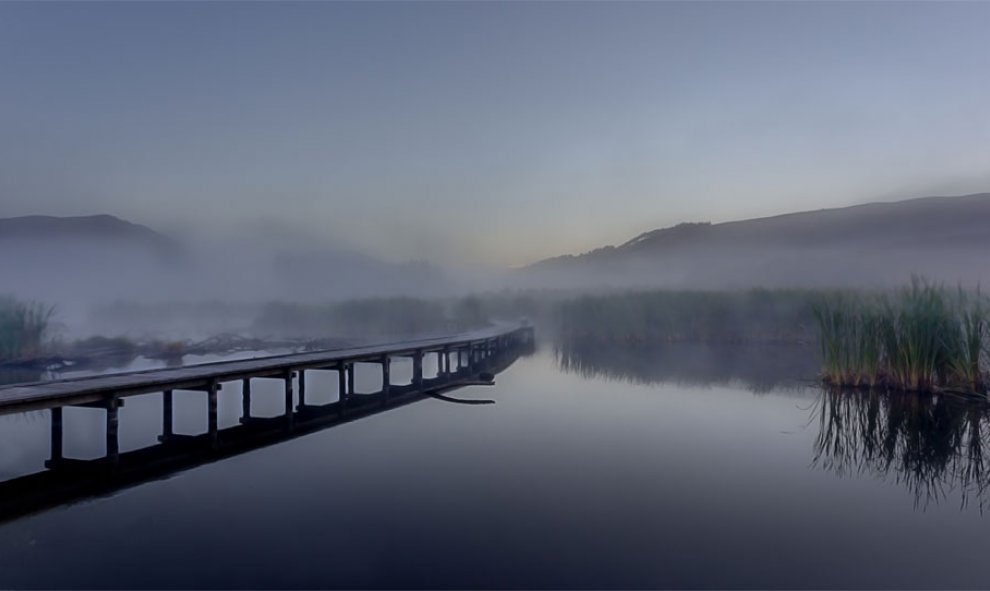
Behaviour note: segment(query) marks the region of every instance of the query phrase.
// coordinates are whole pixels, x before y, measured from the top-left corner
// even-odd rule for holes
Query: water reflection
[[[917,506],[922,508],[957,494],[963,507],[975,502],[982,513],[987,501],[988,477],[988,460],[984,452],[984,440],[990,427],[990,408],[985,402],[964,400],[953,396],[825,389],[815,408],[819,430],[815,443],[814,465],[841,476],[867,474],[902,485],[912,492]]]
[[[945,394],[922,395],[895,392],[825,389],[810,409],[809,426],[818,429],[813,446],[812,466],[840,476],[873,477],[902,486],[914,496],[916,508],[922,509],[949,499],[958,499],[962,507],[973,506],[983,512],[990,496],[990,461],[983,446],[990,434],[990,404]],[[554,361],[561,370],[592,378],[600,378],[650,385],[671,383],[690,386],[741,386],[755,393],[796,389],[813,392],[818,366],[817,353],[809,348],[789,346],[720,346],[683,344],[632,348],[603,348],[557,344]]]
[[[642,384],[658,384],[671,383],[695,386],[709,386],[738,384],[753,392],[762,393],[777,389],[804,387],[815,378],[819,369],[817,354],[813,348],[800,345],[719,345],[683,343],[632,347],[606,347],[565,343],[555,345],[555,360],[560,369],[586,377],[603,378]]]

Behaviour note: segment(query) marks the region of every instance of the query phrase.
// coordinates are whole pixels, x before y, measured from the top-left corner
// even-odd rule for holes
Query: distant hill
[[[601,248],[581,255],[557,257],[540,261],[521,270],[516,279],[527,285],[574,287],[663,286],[704,288],[766,286],[879,285],[904,282],[914,273],[946,282],[990,283],[990,192],[956,197],[929,197],[889,203],[872,203],[842,208],[819,210],[725,223],[690,223],[644,233],[621,245]]]
[[[125,244],[133,248],[144,248],[153,253],[163,256],[176,256],[180,250],[179,245],[173,240],[145,226],[132,223],[110,215],[99,215],[68,217],[34,215],[11,218],[0,218],[0,244],[14,242],[37,243],[50,243],[54,242],[77,245],[81,242],[91,244],[114,244],[119,247]],[[74,253],[70,250],[61,254],[69,258]]]
[[[82,315],[85,304],[92,301],[139,298],[182,286],[179,276],[188,261],[184,248],[176,241],[147,227],[106,214],[76,217],[32,216],[0,219],[0,293],[39,300],[58,305],[60,320],[70,320]]]
[[[409,295],[416,296],[437,295],[452,287],[443,270],[427,263],[394,263],[352,252],[340,245],[293,242],[286,231],[260,225],[234,239],[221,236],[209,243],[187,238],[181,242],[148,227],[107,215],[76,217],[32,216],[0,219],[0,295],[9,294],[58,304],[63,316],[84,314],[89,304],[119,301],[197,301],[211,298],[222,301],[261,302],[272,300],[323,302],[347,298]]]

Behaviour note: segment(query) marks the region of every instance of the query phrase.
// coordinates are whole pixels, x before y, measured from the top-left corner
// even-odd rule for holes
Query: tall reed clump
[[[36,302],[23,302],[10,297],[0,297],[0,361],[7,361],[26,358],[40,353],[54,313],[54,307]]]
[[[950,291],[941,286],[915,278],[910,286],[893,293],[874,295],[838,293],[823,297],[813,308],[818,325],[823,363],[822,374],[825,383],[844,386],[880,386],[913,391],[932,391],[944,388],[954,388],[984,393],[986,381],[983,368],[987,350],[988,305],[980,292]]]

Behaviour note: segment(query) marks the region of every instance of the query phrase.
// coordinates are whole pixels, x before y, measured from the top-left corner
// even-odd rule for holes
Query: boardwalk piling
[[[162,441],[173,434],[173,394],[172,390],[163,390],[162,419]]]
[[[305,370],[300,369],[298,373],[298,378],[299,398],[298,407],[300,410],[304,408],[306,404],[306,393]]]
[[[390,357],[386,355],[381,359],[382,369],[382,393],[383,403],[387,403],[390,392],[390,365],[391,361]]]
[[[251,383],[250,378],[245,378],[242,383],[242,416],[241,421],[242,423],[251,419]]]
[[[210,438],[211,447],[216,450],[219,444],[218,425],[218,402],[217,398],[218,390],[218,385],[216,381],[211,381],[207,387],[208,424],[208,431]]]
[[[56,407],[51,409],[51,462],[57,462],[63,458],[63,411],[62,407]]]
[[[347,392],[347,384],[345,364],[341,363],[337,365],[338,379],[338,402],[342,412],[346,404],[348,395]]]
[[[414,353],[413,362],[413,383],[417,389],[422,389],[423,385],[423,352],[418,350]]]
[[[106,455],[114,466],[119,462],[118,416],[118,398],[112,397],[106,407]]]
[[[285,416],[286,428],[290,430],[293,428],[293,404],[294,400],[293,387],[293,372],[287,371],[284,378],[285,392]]]

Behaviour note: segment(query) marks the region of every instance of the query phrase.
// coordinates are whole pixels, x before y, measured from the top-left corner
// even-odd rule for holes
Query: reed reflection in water
[[[951,499],[958,499],[962,509],[974,505],[982,512],[990,503],[990,461],[983,447],[990,436],[990,404],[949,394],[927,394],[858,389],[821,388],[815,379],[818,368],[818,355],[807,347],[778,345],[723,346],[700,344],[679,344],[627,347],[579,346],[558,341],[555,350],[556,365],[563,371],[585,376],[648,385],[674,384],[703,387],[737,385],[756,393],[786,390],[821,392],[810,408],[809,427],[818,429],[813,445],[811,465],[842,477],[873,477],[909,490],[918,510]]]
[[[963,508],[975,501],[982,513],[986,505],[990,472],[983,444],[990,431],[990,406],[981,401],[971,401],[949,395],[857,390],[825,389],[814,407],[819,430],[815,443],[813,465],[842,476],[853,475],[869,475],[901,485],[914,494],[916,506],[921,508],[957,495]]]

